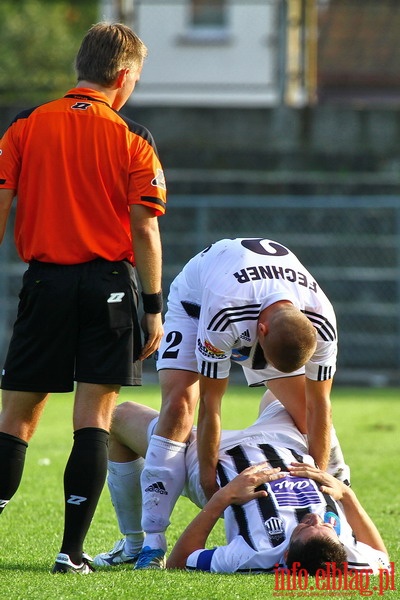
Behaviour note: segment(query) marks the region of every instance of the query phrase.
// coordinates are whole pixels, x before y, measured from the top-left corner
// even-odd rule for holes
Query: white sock
[[[167,550],[167,545],[166,538],[164,533],[150,533],[146,534],[144,543],[142,548],[149,547],[153,549],[157,548],[158,549],[162,549],[165,553]]]
[[[185,454],[186,444],[171,440],[152,434],[146,455],[145,466],[142,472],[141,481],[143,504],[142,528],[146,533],[144,545],[153,548],[161,548],[166,551],[167,544],[164,532],[170,524],[170,516],[177,500],[183,489],[186,475],[185,462]],[[153,537],[148,534],[159,534]]]
[[[137,460],[123,463],[108,461],[108,474],[107,481],[112,503],[115,510],[120,530],[126,538],[124,551],[128,554],[134,554],[141,549],[144,537],[144,533],[141,526],[142,510],[142,498],[140,482],[140,478],[144,464],[144,459],[140,457]]]
[[[126,534],[125,539],[124,550],[125,554],[132,556],[140,552],[143,546],[144,537],[144,533],[142,532],[138,534]]]

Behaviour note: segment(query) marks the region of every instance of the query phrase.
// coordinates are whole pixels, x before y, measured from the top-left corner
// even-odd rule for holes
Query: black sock
[[[26,451],[28,444],[22,439],[6,433],[0,432],[0,513],[1,513],[18,488],[21,481],[25,460]]]
[[[60,552],[68,554],[74,564],[80,564],[82,559],[83,543],[95,512],[106,478],[107,470],[109,433],[103,429],[87,427],[74,432],[74,444],[64,474],[65,517],[63,541]]]

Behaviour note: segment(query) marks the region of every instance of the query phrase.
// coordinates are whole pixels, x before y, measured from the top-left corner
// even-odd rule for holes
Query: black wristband
[[[146,294],[142,292],[141,294],[143,303],[143,308],[145,313],[154,314],[161,313],[163,309],[163,295],[162,290],[160,292],[152,294]]]

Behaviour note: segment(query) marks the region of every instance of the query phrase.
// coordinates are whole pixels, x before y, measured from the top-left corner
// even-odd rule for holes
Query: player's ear
[[[118,73],[116,81],[116,85],[117,89],[118,89],[122,88],[126,80],[126,78],[129,72],[129,69],[127,68],[123,69],[121,69]]]
[[[267,324],[263,322],[259,322],[258,325],[258,334],[264,337],[267,335],[269,329]]]

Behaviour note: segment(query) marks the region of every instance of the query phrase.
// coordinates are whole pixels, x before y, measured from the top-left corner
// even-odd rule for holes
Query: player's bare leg
[[[149,407],[132,402],[123,402],[117,406],[114,412],[110,440],[109,459],[114,462],[121,463],[135,460],[146,455],[148,444],[147,430],[150,423],[154,418],[158,417],[159,412]]]
[[[0,416],[0,431],[22,439],[26,442],[29,442],[35,432],[38,425],[47,401],[49,395],[45,393],[41,393],[21,391],[2,390],[2,410]]]

